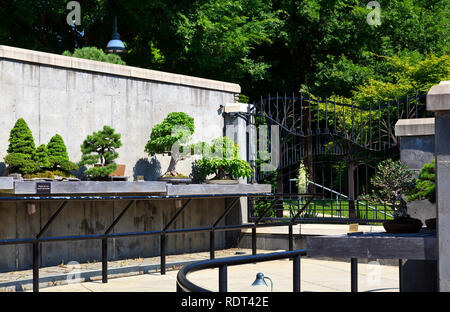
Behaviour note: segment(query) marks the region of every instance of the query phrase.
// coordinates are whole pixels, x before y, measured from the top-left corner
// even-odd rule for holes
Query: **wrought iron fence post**
[[[357,264],[358,266],[358,262],[357,258],[351,258],[351,292],[357,292],[358,290],[358,269]]]
[[[210,233],[210,259],[215,259],[215,235],[214,228]]]
[[[257,254],[256,237],[256,226],[255,226],[253,227],[252,228],[252,255],[256,255]]]

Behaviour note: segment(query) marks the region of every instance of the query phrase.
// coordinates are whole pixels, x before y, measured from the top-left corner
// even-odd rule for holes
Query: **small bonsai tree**
[[[408,201],[427,199],[432,203],[436,202],[435,183],[435,174],[436,166],[434,158],[433,161],[424,165],[420,172],[418,177],[415,181],[415,188],[411,194],[407,197]]]
[[[211,146],[204,143],[200,144],[203,157],[197,163],[199,175],[205,179],[208,175],[215,174],[213,179],[220,180],[227,180],[248,177],[252,177],[252,169],[249,163],[239,158],[239,146],[232,140],[227,137],[221,137],[213,140]]]
[[[411,171],[403,164],[399,161],[393,161],[390,159],[380,162],[377,167],[377,174],[370,179],[371,183],[374,188],[372,194],[363,196],[360,199],[388,205],[394,212],[394,219],[401,220],[410,219],[410,217],[407,213],[407,203],[403,197],[410,193],[414,186],[414,180]]]
[[[36,149],[34,139],[31,131],[23,118],[19,118],[10,132],[9,145],[7,150],[8,154],[5,158],[5,162],[10,168],[10,172],[14,173],[31,174],[41,170],[34,160],[34,156]]]
[[[98,48],[94,47],[84,47],[80,49],[75,49],[73,53],[69,51],[64,51],[63,54],[65,56],[75,57],[80,58],[110,63],[123,65],[127,64],[122,60],[120,56],[116,54],[110,54],[112,53],[107,54],[102,50]]]
[[[68,155],[66,146],[62,137],[58,133],[52,137],[47,146],[47,149],[49,165],[48,167],[52,169],[51,170],[63,175],[66,176],[70,175],[70,171],[77,170],[79,166],[70,161]]]
[[[118,158],[118,154],[115,150],[122,146],[120,139],[121,135],[117,133],[116,134],[114,129],[108,126],[104,126],[102,130],[87,136],[87,137],[81,145],[82,159],[79,164],[80,166],[87,165],[97,165],[85,171],[85,175],[95,178],[105,178],[116,170],[118,166],[114,163],[114,159]]]
[[[186,143],[189,141],[195,129],[194,124],[194,118],[183,112],[172,112],[159,124],[155,125],[152,129],[150,136],[150,138],[145,147],[145,151],[151,156],[158,154],[170,154],[171,158],[169,166],[166,172],[161,176],[166,177],[180,177],[181,175],[176,170],[176,166],[179,161],[185,159],[190,149]]]
[[[46,169],[51,167],[49,157],[47,148],[45,144],[42,144],[37,148],[33,158],[36,163],[40,168],[45,170]]]

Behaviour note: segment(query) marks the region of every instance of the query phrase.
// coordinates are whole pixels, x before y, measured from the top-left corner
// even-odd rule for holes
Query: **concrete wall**
[[[113,126],[122,136],[123,145],[118,151],[120,156],[116,162],[126,164],[126,175],[132,178],[143,174],[146,180],[153,180],[166,170],[170,159],[167,155],[149,158],[144,149],[152,128],[156,124],[161,122],[170,112],[177,111],[185,112],[194,117],[196,130],[194,140],[208,140],[223,135],[224,122],[219,106],[234,101],[234,94],[240,93],[239,85],[216,81],[81,59],[15,48],[0,46],[0,91],[1,97],[0,134],[0,176],[5,168],[3,161],[8,145],[9,132],[18,118],[24,118],[32,131],[36,145],[47,144],[51,137],[58,132],[65,140],[71,160],[78,162],[81,158],[80,146],[87,135],[99,130],[105,125]],[[185,174],[191,173],[191,161],[187,160],[179,163],[179,171]]]
[[[45,233],[43,237],[91,234],[103,234],[128,202],[71,202],[65,207]],[[38,203],[35,212],[27,209],[26,203],[8,203],[2,202],[0,206],[0,239],[26,238],[35,237],[39,231],[58,207],[58,203]],[[179,205],[175,200],[139,201],[131,207],[114,229],[113,233],[161,230],[174,214]],[[41,243],[41,266],[51,266],[72,261],[85,262],[101,261],[101,240],[96,240],[47,243]],[[211,226],[224,211],[226,199],[197,199],[192,201],[186,209],[177,219],[170,229],[189,228]],[[160,255],[160,236],[110,239],[108,248],[109,260],[116,260],[143,257],[151,257]],[[0,247],[0,272],[29,269],[32,265],[32,245],[9,245]],[[209,232],[203,233],[171,235],[166,237],[168,255],[189,252],[209,250]],[[215,236],[217,249],[235,246],[239,231],[226,232],[217,232]],[[234,212],[219,224],[239,224],[240,218],[239,207],[235,207]]]

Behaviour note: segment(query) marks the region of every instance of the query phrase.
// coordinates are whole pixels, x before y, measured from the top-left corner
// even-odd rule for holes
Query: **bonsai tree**
[[[122,135],[115,133],[114,129],[108,126],[104,126],[102,130],[87,136],[81,146],[82,158],[79,164],[80,166],[87,165],[95,165],[95,166],[85,171],[85,175],[95,178],[105,178],[117,169],[117,164],[114,163],[114,159],[118,158],[118,153],[114,150],[122,146],[120,139]]]
[[[424,165],[420,172],[418,177],[415,181],[415,187],[412,193],[407,197],[408,201],[427,199],[432,203],[436,202],[435,185],[435,169],[436,171],[435,159],[431,162]]]
[[[407,213],[407,203],[403,197],[410,193],[414,186],[414,180],[411,171],[403,164],[399,161],[393,161],[390,159],[380,162],[377,167],[378,170],[376,175],[370,179],[371,184],[374,188],[372,194],[360,197],[361,199],[388,205],[394,212],[394,219],[400,221],[405,221],[408,219],[412,219]]]
[[[186,144],[190,139],[195,130],[194,123],[194,118],[183,112],[172,112],[159,124],[155,125],[152,129],[150,136],[150,138],[145,147],[145,151],[151,156],[158,154],[170,154],[171,158],[169,166],[165,173],[161,176],[166,177],[178,177],[183,176],[176,171],[176,166],[179,161],[185,159],[189,151],[190,153],[190,147]]]
[[[239,147],[235,142],[227,137],[220,137],[213,140],[211,145],[201,143],[203,157],[197,163],[199,174],[202,178],[206,178],[208,175],[215,174],[213,179],[218,180],[229,180],[247,177],[252,177],[252,169],[249,163],[239,158]]]
[[[58,173],[62,173],[65,176],[69,175],[69,172],[78,169],[78,165],[70,161],[68,155],[66,146],[62,137],[58,133],[51,138],[51,139],[46,148],[48,154],[49,168],[54,171],[58,171]]]
[[[37,165],[42,169],[46,169],[51,167],[49,157],[47,148],[45,144],[42,144],[37,148],[33,158]]]
[[[10,168],[10,172],[14,173],[31,174],[41,170],[34,160],[34,156],[36,149],[34,139],[31,131],[23,118],[19,118],[10,132],[9,145],[7,150],[8,154],[5,158],[5,162]]]

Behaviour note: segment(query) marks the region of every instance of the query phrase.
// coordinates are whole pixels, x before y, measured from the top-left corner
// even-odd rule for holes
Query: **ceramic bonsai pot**
[[[413,233],[417,233],[421,230],[422,226],[422,221],[418,219],[412,218],[405,218],[407,219],[402,219],[388,220],[384,222],[383,221],[383,226],[385,229],[387,233],[398,234]]]

